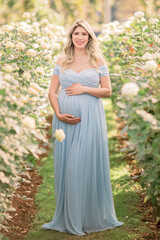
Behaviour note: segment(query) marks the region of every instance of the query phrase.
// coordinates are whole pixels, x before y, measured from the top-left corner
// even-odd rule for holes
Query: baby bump
[[[75,116],[73,117],[81,117],[82,103],[83,102],[82,95],[80,95],[68,96],[63,89],[62,89],[60,93],[59,92],[58,101],[59,105],[61,112],[61,113],[65,113],[70,114]]]
[[[65,113],[73,115],[75,117],[80,117],[82,118],[87,112],[88,114],[92,111],[93,112],[97,105],[97,108],[100,103],[100,99],[90,95],[86,94],[77,95],[69,96],[64,92],[66,91],[62,89],[59,94],[58,99],[59,105],[61,112],[61,113]]]

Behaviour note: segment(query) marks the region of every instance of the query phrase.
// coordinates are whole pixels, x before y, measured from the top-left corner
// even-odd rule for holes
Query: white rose
[[[25,35],[29,35],[30,34],[30,30],[26,29],[23,29],[22,33]]]
[[[46,55],[44,58],[45,60],[50,61],[52,60],[52,56],[50,55]]]
[[[24,50],[26,47],[24,43],[20,42],[18,42],[16,46],[16,48],[20,50]]]
[[[33,25],[33,27],[39,27],[39,23],[37,22],[35,22],[31,25]]]
[[[141,22],[145,23],[146,21],[146,19],[145,18],[141,18]]]
[[[28,128],[35,129],[36,127],[35,119],[31,117],[27,116],[22,120],[23,125]]]
[[[30,98],[30,101],[35,102],[39,101],[39,97],[34,97]]]
[[[44,42],[42,42],[41,45],[42,49],[49,49],[50,46],[48,46],[50,45]]]
[[[18,26],[17,29],[18,32],[21,33],[23,32],[24,28],[23,26]]]
[[[25,95],[27,96],[21,96],[21,102],[23,103],[27,103],[31,100],[29,96],[30,95]]]
[[[132,82],[130,82],[123,84],[123,85],[121,89],[121,94],[125,96],[136,96],[138,94],[139,88],[139,87],[136,83]]]
[[[122,41],[128,41],[129,39],[129,37],[128,36],[124,36],[122,39]]]
[[[39,95],[39,92],[34,89],[31,87],[28,88],[28,93],[34,95]]]
[[[16,71],[20,69],[18,65],[15,63],[13,63],[12,66],[14,69],[15,71],[16,69]]]
[[[125,28],[120,28],[118,29],[117,27],[116,30],[115,28],[113,32],[110,32],[110,34],[119,35],[125,33]],[[126,31],[128,31],[127,29]]]
[[[13,30],[13,26],[9,25],[3,25],[1,29],[2,29],[3,32],[7,32]]]
[[[64,133],[63,129],[56,129],[55,134],[54,135],[57,140],[61,142],[63,141],[65,137],[65,133]]]
[[[152,96],[151,95],[151,99],[152,103],[157,103],[158,101],[158,99],[157,99]]]
[[[30,13],[28,12],[24,12],[22,17],[26,19],[29,19],[30,17]]]
[[[156,60],[149,60],[149,62],[148,60],[144,66],[144,69],[153,71],[157,69],[158,66],[156,62],[154,61]]]
[[[154,40],[156,43],[160,43],[160,38],[156,35],[154,35]]]
[[[32,49],[28,49],[30,50],[27,50],[26,54],[31,56],[34,57],[37,55],[36,51]]]
[[[6,177],[4,173],[4,172],[1,171],[0,174],[0,180],[2,183],[6,183],[9,184],[10,182],[10,181],[9,177]]]
[[[34,44],[33,45],[34,48],[39,48],[39,44],[36,43]]]
[[[137,108],[136,113],[141,116],[144,120],[145,121],[151,122],[154,126],[155,125],[157,124],[157,121],[152,114],[146,112],[145,110],[138,109]]]
[[[4,80],[5,80],[9,81],[13,79],[11,75],[10,74],[6,74],[3,76]]]
[[[32,34],[37,35],[41,34],[40,33],[40,29],[39,28],[36,28],[32,29]]]
[[[44,69],[41,67],[39,67],[36,69],[37,73],[41,73],[40,74],[44,75]]]
[[[121,66],[119,65],[114,65],[114,70],[119,73],[120,71],[121,73]]]
[[[146,52],[142,57],[143,60],[153,59],[154,56],[148,52]]]
[[[134,22],[135,21],[135,17],[133,16],[132,16],[128,18],[128,20]]]
[[[47,34],[47,36],[52,38],[53,36],[54,38],[54,33],[52,31],[48,31]]]
[[[28,26],[27,22],[23,21],[19,23],[19,25],[25,28]]]
[[[103,37],[98,37],[100,36],[97,37],[99,42],[103,42],[104,41]]]
[[[118,106],[123,109],[127,108],[125,107],[127,106],[119,101],[115,104]]]
[[[60,49],[60,44],[58,43],[54,43],[54,45],[53,45],[55,49]]]
[[[39,38],[39,39],[36,40],[36,43],[40,44],[43,43],[43,40]]]
[[[149,85],[146,83],[141,82],[140,84],[142,88],[147,89],[145,88],[149,88]]]
[[[8,43],[7,41],[5,45],[6,47],[7,48],[13,48],[14,46],[14,44],[12,42],[8,41]]]
[[[131,30],[130,29],[132,28],[131,25],[133,22],[131,21],[127,21],[123,24],[124,28]]]
[[[7,64],[6,63],[3,67],[3,69],[5,72],[9,72],[9,73],[13,71],[13,69],[11,65]]]
[[[42,19],[40,23],[41,25],[45,26],[49,24],[49,21],[46,19]]]
[[[31,88],[35,89],[38,93],[39,92],[42,90],[39,86],[39,85],[33,82],[30,83]]]
[[[135,11],[134,17],[138,19],[141,18],[145,17],[144,16],[144,12],[140,11],[136,12]]]
[[[154,55],[154,58],[159,59],[160,59],[160,52],[156,52]]]
[[[27,80],[31,79],[31,74],[29,72],[25,71],[22,75],[23,78]]]
[[[149,23],[154,25],[155,24],[159,23],[159,20],[156,18],[150,18],[148,22]]]

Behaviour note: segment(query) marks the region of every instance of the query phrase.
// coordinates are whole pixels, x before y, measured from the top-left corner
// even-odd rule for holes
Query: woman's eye
[[[86,33],[82,33],[82,35],[86,36],[88,34]],[[74,35],[79,35],[79,33],[77,32],[75,32]]]

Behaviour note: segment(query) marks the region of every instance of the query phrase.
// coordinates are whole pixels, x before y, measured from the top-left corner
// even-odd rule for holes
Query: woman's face
[[[72,35],[72,41],[75,47],[80,48],[85,48],[85,47],[87,44],[89,39],[89,35],[87,31],[82,27],[78,26],[74,31]]]

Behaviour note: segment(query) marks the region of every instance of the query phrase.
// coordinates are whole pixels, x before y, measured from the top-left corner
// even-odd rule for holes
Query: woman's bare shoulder
[[[99,60],[98,58],[97,64],[98,66],[105,65],[105,60],[103,55],[99,55]]]
[[[65,56],[63,55],[59,55],[59,57],[57,59],[57,64],[61,66],[62,66],[62,62],[65,60]]]

